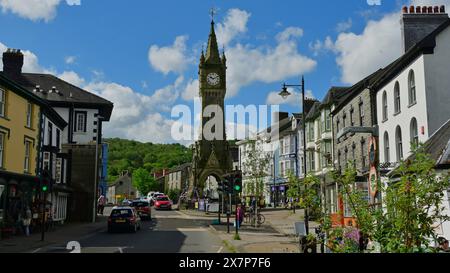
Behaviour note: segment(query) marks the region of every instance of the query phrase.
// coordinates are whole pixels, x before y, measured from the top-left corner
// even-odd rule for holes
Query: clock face
[[[218,74],[216,73],[211,73],[207,75],[207,81],[209,85],[215,86],[219,85],[220,82],[220,78]]]

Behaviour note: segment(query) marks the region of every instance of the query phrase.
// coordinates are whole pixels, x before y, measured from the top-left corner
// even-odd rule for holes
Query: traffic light
[[[231,185],[229,177],[225,177],[223,183],[223,189],[224,193],[230,193],[231,191]]]
[[[238,193],[242,192],[242,173],[241,171],[237,171],[234,175],[234,191]]]
[[[46,170],[44,170],[42,174],[41,184],[41,188],[40,186],[42,192],[47,192],[51,190],[51,179],[48,171]]]

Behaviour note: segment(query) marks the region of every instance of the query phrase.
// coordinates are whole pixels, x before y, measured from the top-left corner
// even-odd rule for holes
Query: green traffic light
[[[240,191],[241,187],[239,185],[235,185],[234,189],[237,191]]]
[[[49,189],[48,188],[47,186],[43,186],[42,189],[43,192],[45,192]]]

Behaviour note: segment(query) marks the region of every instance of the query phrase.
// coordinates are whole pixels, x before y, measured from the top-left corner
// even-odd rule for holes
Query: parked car
[[[168,197],[164,195],[156,197],[156,200],[154,205],[156,210],[162,209],[166,209],[171,210],[172,206],[172,203]]]
[[[135,208],[138,214],[141,218],[142,219],[146,219],[151,220],[151,206],[149,201],[141,200],[136,200],[132,202],[131,207]]]
[[[113,207],[110,215],[108,219],[108,232],[112,232],[116,230],[122,229],[126,229],[135,232],[141,229],[141,219],[137,213],[136,209],[126,206],[128,207]]]

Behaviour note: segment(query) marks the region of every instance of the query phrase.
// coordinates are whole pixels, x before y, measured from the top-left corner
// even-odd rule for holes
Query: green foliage
[[[132,173],[136,170],[142,168],[151,173],[165,169],[169,169],[192,161],[192,149],[191,149],[180,144],[161,144],[145,143],[129,140],[115,138],[113,139],[105,139],[105,142],[109,144],[108,178],[109,182],[111,183],[115,181],[123,171],[127,170]]]
[[[318,189],[320,189],[320,179],[312,174],[307,175],[306,179],[300,179],[290,172],[288,174],[288,188],[287,195],[289,198],[293,198],[295,205],[303,208],[307,208],[311,215],[313,215],[318,218],[321,216],[321,203],[319,195]]]
[[[177,202],[179,197],[180,197],[181,191],[180,189],[172,189],[170,190],[169,190],[167,194],[170,200],[171,200],[175,203]]]
[[[343,175],[334,175],[342,190],[341,194],[345,196],[357,221],[358,229],[374,242],[379,243],[382,252],[397,253],[432,252],[436,251],[433,246],[438,236],[433,225],[439,223],[450,220],[448,216],[444,214],[442,204],[444,193],[450,186],[450,179],[449,175],[438,176],[434,168],[434,162],[424,151],[422,146],[413,151],[412,159],[401,163],[388,183],[387,187],[379,186],[383,199],[382,206],[369,205],[361,192],[354,188],[354,184],[356,173],[350,166]],[[360,251],[348,246],[352,243],[346,241],[344,231],[339,229],[331,229],[330,225],[325,225],[330,238],[341,238],[340,242],[332,244],[334,252],[356,252]]]
[[[159,187],[158,183],[156,181],[152,175],[145,169],[141,168],[135,170],[132,175],[133,186],[137,189],[143,194],[146,195],[148,192],[153,191],[157,191]]]
[[[270,160],[270,155],[264,152],[261,146],[257,144],[255,140],[249,140],[249,147],[246,151],[246,160],[242,163],[245,171],[245,175],[249,178],[249,182],[244,185],[244,191],[246,195],[259,196],[263,195],[264,189],[264,178],[269,175],[267,172]]]

